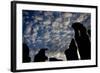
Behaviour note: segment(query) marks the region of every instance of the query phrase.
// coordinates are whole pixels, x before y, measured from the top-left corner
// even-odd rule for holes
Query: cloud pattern
[[[66,48],[67,50],[72,38],[74,38],[74,31],[72,27],[71,28],[72,23],[76,22],[80,22],[83,23],[83,24],[86,28],[90,30],[91,16],[91,14],[89,13],[80,13],[70,12],[66,12],[50,11],[37,11],[27,10],[23,10],[23,35],[23,39],[27,44],[29,48],[35,51],[36,51],[42,48],[48,48],[49,51],[58,51],[63,52]]]

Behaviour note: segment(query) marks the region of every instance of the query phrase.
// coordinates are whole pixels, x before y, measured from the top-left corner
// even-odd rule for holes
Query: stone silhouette
[[[72,25],[72,26],[75,32],[75,40],[77,44],[79,52],[81,59],[82,60],[91,59],[91,46],[88,34],[87,35],[87,30],[86,29],[81,23],[77,22],[73,24]]]
[[[48,60],[48,58],[45,54],[45,50],[48,50],[45,48],[41,49],[40,49],[39,53],[35,55],[34,60],[34,62],[46,62],[44,61]]]
[[[49,61],[64,61],[62,59],[58,59],[53,57],[54,58],[49,58]]]
[[[88,30],[88,34],[91,38],[91,32],[92,31]]]
[[[29,56],[29,50],[28,46],[24,43],[23,44],[23,62],[25,63],[26,62],[30,62],[31,60],[31,58]]]
[[[65,53],[67,60],[78,60],[77,48],[75,43],[74,39],[72,39],[68,49],[64,51],[66,52],[63,53]]]

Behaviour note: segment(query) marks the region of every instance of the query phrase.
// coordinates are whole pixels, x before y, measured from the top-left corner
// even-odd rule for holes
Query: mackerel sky
[[[30,49],[37,50],[43,48],[48,48],[49,51],[64,51],[66,48],[67,50],[72,38],[74,38],[75,33],[74,32],[73,28],[71,27],[72,23],[77,22],[81,22],[87,29],[88,30],[92,30],[90,29],[91,27],[91,14],[89,13],[83,13],[67,12],[51,11],[41,11],[27,10],[23,10],[22,14],[23,16],[22,15],[23,21],[22,19],[23,23],[23,41],[26,42],[26,43]]]

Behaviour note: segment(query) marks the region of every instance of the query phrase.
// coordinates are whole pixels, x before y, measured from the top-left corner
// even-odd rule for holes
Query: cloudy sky
[[[74,38],[74,31],[72,27],[71,28],[72,23],[76,22],[80,22],[83,23],[83,24],[86,28],[90,30],[91,14],[89,13],[78,13],[66,12],[50,11],[37,11],[27,10],[23,10],[23,37],[23,41],[27,43],[28,47],[33,50],[36,51],[42,48],[48,48],[48,50],[53,52],[58,51],[58,52],[60,51],[64,51],[66,48],[67,50],[72,38]]]

